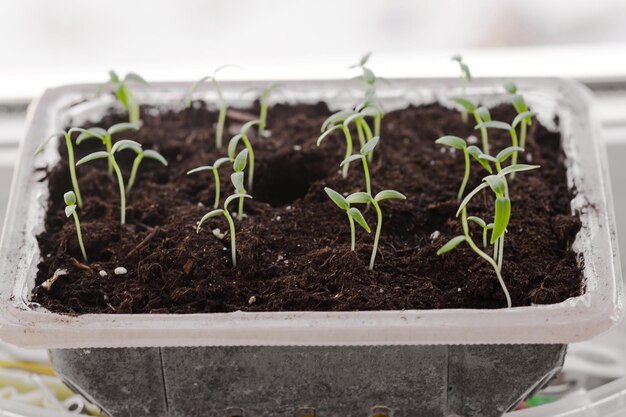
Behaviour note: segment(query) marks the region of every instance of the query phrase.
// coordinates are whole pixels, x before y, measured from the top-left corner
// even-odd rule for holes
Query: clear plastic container
[[[610,328],[622,314],[621,275],[604,145],[599,136],[588,91],[573,81],[544,78],[515,80],[544,124],[555,129],[555,116],[562,134],[570,185],[578,191],[571,208],[580,212],[583,226],[573,246],[584,264],[585,293],[558,304],[491,310],[462,309],[342,312],[242,312],[180,315],[175,314],[131,315],[92,314],[73,316],[52,313],[29,301],[40,255],[35,236],[41,231],[48,193],[47,184],[35,168],[56,162],[59,156],[53,143],[42,156],[34,157],[35,147],[51,133],[65,126],[70,116],[75,120],[99,118],[112,103],[109,97],[96,98],[96,85],[74,85],[48,90],[29,111],[27,135],[22,143],[0,249],[0,316],[1,320],[0,337],[21,346],[56,348],[180,346],[289,345],[376,345],[569,343],[588,339]],[[457,79],[395,79],[380,92],[387,110],[438,101],[449,103],[445,98],[459,92]],[[282,101],[315,102],[323,99],[336,108],[352,102],[361,92],[354,81],[284,81]],[[168,108],[179,108],[190,83],[158,83],[137,92],[140,101]],[[480,79],[473,82],[468,94],[487,104],[495,104],[506,99],[499,79]],[[265,84],[261,82],[233,82],[222,85],[227,100],[235,105],[249,105],[254,97],[244,95],[245,91]],[[214,93],[208,92],[205,97],[215,101]]]

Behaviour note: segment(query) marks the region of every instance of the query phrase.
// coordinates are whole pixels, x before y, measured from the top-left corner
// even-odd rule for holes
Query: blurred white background
[[[109,68],[137,71],[149,79],[197,79],[225,63],[237,63],[247,68],[247,72],[230,71],[225,77],[267,78],[330,77],[344,76],[345,68],[366,51],[374,51],[373,65],[385,76],[425,76],[457,75],[448,58],[452,53],[463,52],[476,75],[567,75],[579,77],[609,76],[616,77],[626,73],[626,0],[525,0],[415,0],[317,0],[308,2],[288,0],[56,0],[0,0],[0,98],[25,98],[37,93],[47,86],[65,83],[103,80]]]

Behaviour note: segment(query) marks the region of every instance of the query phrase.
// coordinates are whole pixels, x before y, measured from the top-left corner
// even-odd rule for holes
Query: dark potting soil
[[[85,205],[79,212],[89,262],[82,262],[73,220],[65,218],[63,194],[71,188],[66,158],[47,172],[51,198],[46,216],[45,231],[38,238],[42,254],[33,299],[52,311],[72,313],[171,313],[320,310],[324,311],[506,307],[505,298],[491,267],[463,244],[444,256],[436,256],[437,249],[461,231],[456,196],[464,170],[462,156],[434,143],[439,136],[450,134],[466,137],[474,134],[471,124],[463,125],[459,113],[435,104],[389,112],[383,120],[382,138],[371,166],[373,192],[394,188],[409,197],[406,201],[386,200],[381,203],[384,217],[379,251],[374,271],[367,270],[374,237],[357,227],[357,250],[351,253],[347,216],[323,192],[325,185],[345,194],[365,189],[361,165],[352,163],[347,180],[338,175],[345,148],[343,138],[337,134],[316,147],[320,126],[330,112],[325,104],[275,105],[267,117],[271,137],[250,137],[257,156],[253,199],[245,202],[245,219],[236,222],[238,267],[231,266],[228,237],[217,237],[214,228],[224,233],[229,229],[223,216],[208,220],[198,235],[195,230],[196,222],[212,208],[214,189],[211,171],[186,176],[188,169],[210,164],[226,153],[214,147],[214,124],[218,116],[199,102],[181,112],[158,113],[155,109],[143,109],[143,126],[139,132],[123,133],[117,138],[134,138],[148,148],[160,151],[170,163],[169,167],[144,159],[135,186],[128,198],[127,224],[120,227],[118,185],[108,174],[104,160],[79,166],[77,170]],[[578,217],[571,214],[570,203],[575,193],[568,189],[560,136],[535,122],[530,130],[523,162],[542,165],[540,170],[521,173],[511,180],[512,218],[506,239],[503,275],[515,306],[560,302],[583,292],[582,268],[575,253],[570,248],[581,225]],[[255,109],[230,111],[224,142],[237,132],[244,121],[255,118]],[[491,219],[493,211],[491,193],[484,192],[469,205],[469,214]],[[511,143],[505,131],[490,131],[491,145],[497,150]],[[510,105],[492,109],[493,119],[509,121],[516,115]],[[75,147],[78,158],[103,146],[96,140]],[[474,161],[468,192],[487,174]],[[126,150],[118,158],[127,179],[134,153]],[[223,192],[231,193],[230,166],[220,168]],[[60,268],[69,272],[56,280],[49,291],[40,286]],[[109,115],[95,125],[106,127],[125,120],[123,115]],[[374,209],[364,212],[370,225],[375,226]],[[116,267],[126,267],[128,274],[114,275]],[[66,155],[64,142],[59,144],[61,155]],[[480,241],[480,231],[474,228],[475,240]]]

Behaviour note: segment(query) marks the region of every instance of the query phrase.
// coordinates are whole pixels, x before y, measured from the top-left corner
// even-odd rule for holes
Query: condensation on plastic
[[[578,192],[571,209],[580,213],[583,226],[573,245],[584,267],[585,293],[558,304],[489,310],[461,309],[346,312],[241,312],[179,315],[175,314],[129,315],[90,314],[74,316],[51,313],[30,301],[37,264],[41,256],[35,237],[42,229],[44,212],[49,197],[44,172],[36,169],[55,163],[59,158],[54,141],[43,155],[35,157],[34,150],[43,139],[67,124],[99,119],[114,102],[109,96],[96,97],[96,85],[71,85],[48,90],[29,110],[27,135],[22,142],[0,249],[0,337],[12,343],[27,347],[65,348],[170,346],[289,345],[361,345],[564,343],[585,340],[610,328],[622,316],[621,275],[606,154],[592,110],[591,94],[576,82],[550,78],[514,79],[543,123],[562,132],[569,184]],[[387,111],[413,104],[440,102],[449,106],[448,96],[461,94],[456,79],[403,79],[381,84],[380,94]],[[281,83],[281,93],[274,96],[274,101],[314,103],[323,99],[336,109],[357,103],[362,90],[356,81],[286,81]],[[137,89],[138,100],[161,109],[180,109],[185,94],[192,83],[155,83],[148,89]],[[488,106],[507,100],[499,79],[476,79],[467,93]],[[261,81],[223,83],[226,99],[234,106],[249,105],[255,97],[249,91],[267,84]],[[215,104],[215,93],[208,89],[198,94]]]

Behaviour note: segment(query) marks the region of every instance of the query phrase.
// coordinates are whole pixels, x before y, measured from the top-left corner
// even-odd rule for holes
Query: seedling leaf
[[[373,198],[377,202],[387,199],[396,199],[405,200],[406,196],[394,190],[384,190],[380,192]]]
[[[498,174],[498,176],[503,176],[516,172],[527,171],[539,168],[541,166],[537,165],[517,164],[515,165],[511,165],[502,169]]]
[[[489,186],[496,195],[503,195],[506,190],[506,183],[503,177],[496,175],[490,175],[484,178],[484,180]]]
[[[245,169],[248,157],[248,149],[243,149],[236,157],[234,160],[233,165],[233,169],[237,172],[241,172]]]
[[[317,140],[317,146],[320,146],[321,142],[333,132],[339,129],[343,129],[343,126],[339,125],[335,125],[337,126],[334,126],[325,131]]]
[[[469,100],[465,98],[461,97],[451,97],[450,100],[462,106],[466,110],[471,113],[477,110],[477,106]]]
[[[114,154],[118,151],[120,151],[126,149],[132,149],[136,152],[140,152],[142,145],[137,142],[133,140],[125,139],[123,139],[118,141],[113,145],[111,149],[111,153]]]
[[[497,197],[495,204],[495,208],[494,225],[491,237],[490,243],[494,244],[495,242],[505,231],[510,219],[511,210],[511,206],[510,199],[506,197]]]
[[[340,167],[342,167],[345,165],[355,161],[360,160],[364,157],[364,155],[358,154],[354,154],[346,158],[340,163]]]
[[[372,201],[373,200],[371,196],[367,193],[363,192],[355,192],[357,193],[350,194],[346,199],[347,202],[351,204],[358,203],[368,203]]]
[[[100,135],[104,136],[107,132],[111,135],[130,130],[138,130],[139,128],[138,124],[125,122],[126,123],[119,123],[112,126],[111,126],[105,133],[103,129],[97,128],[93,128],[102,130],[103,133]]]
[[[76,162],[76,166],[81,165],[87,162],[98,159],[107,158],[109,157],[109,153],[105,151],[99,151],[88,155]]]
[[[480,117],[483,122],[486,122],[491,121],[491,116],[489,111],[487,107],[481,106],[476,109],[476,114]]]
[[[511,146],[504,149],[497,154],[495,158],[496,159],[501,163],[503,162],[512,155],[516,152],[524,152],[524,148]]]
[[[161,163],[166,166],[169,165],[167,161],[161,154],[156,151],[152,150],[145,150],[144,152],[143,150],[144,157],[155,160]]]
[[[461,150],[467,147],[465,140],[459,137],[455,136],[443,136],[436,140],[435,143],[445,145]]]
[[[466,241],[466,237],[464,235],[460,235],[455,237],[450,240],[443,246],[438,250],[436,254],[439,255],[449,252],[455,248],[461,243],[465,241]]]
[[[362,155],[367,155],[371,153],[375,148],[378,145],[380,137],[376,136],[371,139],[361,148],[360,153]]]
[[[489,121],[484,121],[480,123],[475,126],[475,129],[480,129],[481,127],[492,128],[509,131],[513,128],[507,123],[499,121],[495,121],[491,120]]]
[[[350,207],[349,203],[346,200],[342,195],[332,189],[328,187],[325,187],[324,190],[329,197],[337,206],[343,210],[348,210]]]
[[[486,223],[482,218],[475,216],[470,216],[469,215],[468,220],[473,222],[477,224],[481,227],[483,228],[487,227]]]
[[[242,172],[236,172],[231,174],[231,181],[233,185],[235,188],[236,192],[242,192],[241,190],[245,189],[244,188],[244,173]]]
[[[66,217],[70,217],[75,211],[77,206],[74,204],[65,207],[65,211]]]
[[[371,232],[371,228],[370,228],[362,214],[359,209],[355,208],[349,208],[347,211],[348,216],[349,216],[364,229],[369,233]]]
[[[485,188],[488,187],[488,184],[483,182],[479,185],[466,196],[461,203],[457,211],[456,216],[458,217],[462,210],[476,194]]]
[[[532,117],[536,116],[536,112],[529,111],[525,111],[518,114],[513,121],[512,126],[513,128],[517,127],[518,124],[523,121],[529,124]]]

